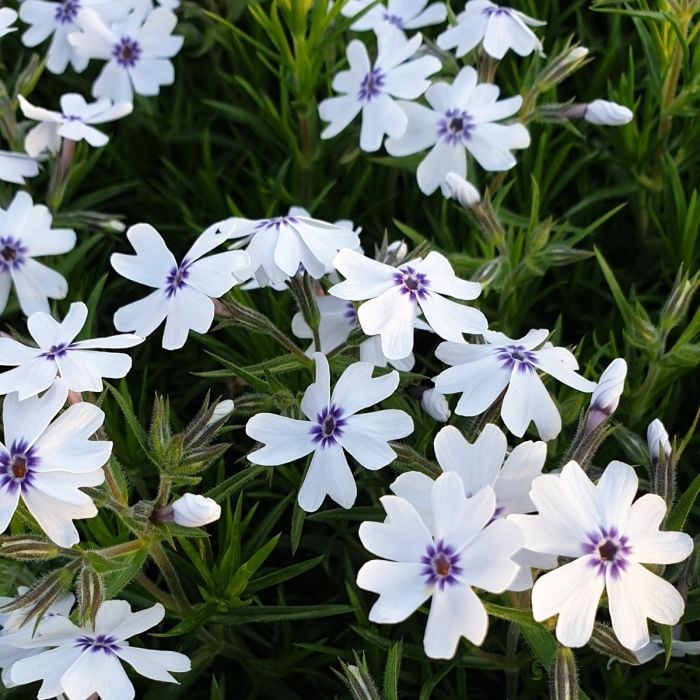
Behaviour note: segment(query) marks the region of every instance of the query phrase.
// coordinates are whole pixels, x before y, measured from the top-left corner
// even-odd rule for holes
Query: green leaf
[[[659,625],[657,627],[664,647],[665,655],[665,668],[667,668],[671,659],[672,651],[672,646],[673,636],[672,638],[673,627],[669,625]]]
[[[246,587],[248,582],[253,575],[270,555],[278,543],[280,535],[278,534],[271,539],[248,560],[241,565],[231,580],[226,589],[226,595],[232,598],[239,595]]]
[[[105,383],[106,388],[114,398],[126,420],[129,427],[132,433],[137,440],[144,453],[151,458],[150,452],[147,447],[147,436],[138,418],[135,414],[132,408],[130,398],[128,399],[119,392],[115,387],[108,383]]]
[[[676,505],[671,512],[665,524],[665,529],[671,531],[682,531],[690,511],[700,491],[700,474],[697,474],[690,485],[680,497]]]
[[[142,549],[119,559],[124,565],[121,569],[104,575],[105,595],[105,599],[110,599],[116,597],[127,584],[136,576],[146,560],[148,553],[145,547]]]
[[[166,633],[156,633],[152,636],[167,638],[181,636],[197,629],[205,624],[212,616],[216,612],[217,606],[215,603],[209,602],[197,607],[194,612],[190,612],[187,617]]]
[[[324,554],[315,558],[304,561],[278,570],[250,581],[248,585],[245,589],[246,593],[252,593],[270,587],[299,576],[316,567],[324,558]]]
[[[401,664],[402,652],[402,639],[391,647],[388,654],[385,668],[383,686],[383,700],[398,700],[398,684]]]
[[[262,622],[266,623],[299,620],[314,619],[339,615],[346,615],[353,612],[353,607],[345,605],[293,606],[278,605],[280,606],[250,607],[233,608],[228,614],[216,616],[214,622],[220,624],[241,624]]]
[[[257,466],[249,466],[249,467],[230,477],[208,491],[204,495],[220,503],[238,492],[248,483],[263,473],[266,468]]]
[[[632,308],[627,300],[627,296],[623,293],[611,269],[597,247],[594,247],[594,251],[604,276],[612,293],[614,299],[623,317],[626,326],[630,327],[633,323],[634,313]]]

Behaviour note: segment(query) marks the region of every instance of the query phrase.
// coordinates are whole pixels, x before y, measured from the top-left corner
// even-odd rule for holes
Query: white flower
[[[657,656],[665,653],[663,642],[659,636],[653,635],[649,643],[634,653],[640,665],[648,662]],[[671,644],[671,655],[674,657],[682,657],[686,655],[700,655],[700,641],[684,641],[672,639]]]
[[[546,459],[546,446],[544,442],[525,442],[518,445],[507,455],[507,440],[502,431],[493,424],[487,424],[473,444],[468,442],[455,426],[447,426],[439,431],[434,442],[435,454],[440,468],[445,472],[454,472],[460,476],[466,498],[470,498],[487,486],[493,489],[496,501],[493,519],[502,518],[514,513],[530,513],[536,510],[528,494],[533,480],[540,475]],[[424,474],[415,471],[402,474],[389,487],[397,495],[409,501],[419,514],[431,533],[435,534],[433,517],[431,511],[431,492],[434,480]],[[513,556],[513,560],[518,564],[516,576],[508,586],[508,590],[521,591],[531,588],[533,584],[531,569],[551,569],[557,565],[557,558],[522,549]]]
[[[90,8],[99,14],[107,23],[126,16],[126,8],[124,4],[113,0],[61,0],[57,2],[42,0],[24,0],[20,6],[19,15],[22,21],[31,25],[22,36],[22,43],[28,47],[36,46],[52,36],[47,56],[47,69],[54,74],[62,74],[70,63],[77,72],[83,72],[89,63],[88,57],[78,54],[68,41],[69,33],[77,31],[76,18],[81,9]]]
[[[693,551],[693,541],[686,533],[658,531],[666,512],[666,504],[660,496],[653,494],[644,495],[633,503],[638,484],[637,476],[629,465],[616,461],[610,463],[595,486],[577,463],[572,461],[563,467],[560,475],[543,475],[533,481],[530,496],[540,514],[510,516],[522,529],[527,547],[532,550],[573,559],[570,563],[539,577],[532,590],[532,607],[534,619],[540,622],[558,614],[556,635],[561,644],[571,647],[581,647],[591,638],[597,607],[603,591],[607,591],[608,607],[614,632],[621,644],[636,652],[649,643],[647,617],[661,624],[676,625],[684,610],[684,599],[671,584],[650,571],[643,564],[670,564],[684,560]]]
[[[495,593],[502,593],[515,577],[517,567],[511,558],[522,546],[522,537],[517,527],[504,519],[492,520],[497,505],[493,490],[488,486],[470,499],[465,498],[463,486],[457,473],[442,474],[432,485],[429,496],[431,528],[407,499],[387,495],[380,499],[388,517],[383,523],[365,522],[360,525],[359,536],[365,548],[382,559],[369,561],[358,571],[357,586],[381,595],[370,610],[369,620],[380,623],[397,623],[406,619],[428,599],[432,598],[424,639],[425,654],[432,658],[452,658],[462,635],[477,646],[483,642],[489,625],[486,610],[472,587]]]
[[[589,433],[614,413],[618,406],[622,394],[627,373],[627,365],[625,360],[621,358],[615,358],[608,366],[601,375],[600,379],[593,392],[587,417],[585,431]]]
[[[447,14],[446,4],[439,2],[433,3],[427,7],[429,0],[388,0],[386,4],[377,4],[349,27],[355,31],[362,31],[373,30],[378,33],[389,28],[404,30],[412,30],[431,25],[438,24],[446,20]],[[374,0],[350,0],[342,7],[341,14],[350,18],[354,17],[376,1]]]
[[[190,329],[200,333],[208,332],[214,317],[215,309],[212,298],[219,298],[239,282],[235,274],[249,265],[249,257],[243,251],[230,251],[203,258],[204,255],[229,239],[234,232],[229,222],[214,223],[199,236],[179,264],[156,229],[148,224],[138,224],[129,228],[127,236],[137,255],[112,254],[110,261],[114,269],[122,276],[155,289],[149,296],[119,308],[114,315],[114,326],[121,331],[133,331],[144,338],[149,335],[166,320],[162,347],[169,350],[181,348],[185,343]]]
[[[14,285],[20,306],[24,314],[28,316],[38,311],[49,312],[48,299],[64,299],[69,287],[64,276],[36,261],[35,257],[65,253],[73,249],[76,242],[76,233],[71,229],[51,229],[52,217],[47,207],[33,204],[30,194],[18,191],[7,209],[0,208],[0,312],[5,309],[12,285]]]
[[[360,238],[352,229],[344,225],[332,224],[318,219],[295,215],[289,215],[260,220],[230,219],[225,223],[235,222],[236,228],[232,235],[236,238],[247,238],[246,251],[250,257],[250,268],[240,274],[241,278],[255,275],[261,286],[278,284],[297,274],[301,265],[313,278],[319,279],[325,274],[333,270],[333,259],[341,248],[358,248]]]
[[[139,674],[155,681],[178,683],[169,672],[187,672],[191,666],[189,657],[177,652],[147,649],[130,645],[126,640],[156,625],[163,619],[165,612],[161,604],[133,613],[128,602],[120,600],[108,600],[101,605],[97,613],[94,626],[77,627],[66,618],[57,616],[45,621],[41,636],[23,643],[26,648],[51,646],[53,648],[34,657],[16,662],[11,671],[12,682],[22,685],[42,680],[38,698],[51,698],[63,692],[71,700],[85,700],[95,693],[103,700],[132,700],[135,696],[135,690],[121,663],[126,662]]]
[[[17,12],[10,8],[2,7],[4,8],[0,8],[0,37],[2,37],[9,33],[16,31],[17,27],[12,27],[18,16]]]
[[[634,116],[632,111],[628,108],[613,102],[600,99],[597,99],[587,105],[584,117],[585,120],[593,124],[598,125],[617,126],[624,125],[630,122]]]
[[[345,454],[345,450],[362,466],[371,470],[381,469],[395,459],[396,454],[387,441],[405,437],[413,431],[413,421],[404,411],[396,409],[381,410],[362,414],[357,413],[391,396],[398,386],[399,377],[396,371],[372,379],[373,365],[363,362],[353,363],[342,373],[331,394],[328,360],[320,353],[315,353],[316,381],[307,388],[300,407],[307,420],[299,420],[267,413],[260,413],[252,417],[245,426],[247,435],[265,445],[247,456],[252,463],[269,466],[289,463],[313,453],[311,462],[298,495],[299,506],[307,512],[317,511],[326,495],[342,507],[349,508],[354,504],[357,492],[356,485]]]
[[[92,441],[88,438],[103,424],[104,414],[99,408],[86,402],[80,402],[71,406],[55,420],[51,422],[66,401],[69,387],[60,379],[41,397],[33,397],[20,401],[16,393],[7,395],[3,404],[3,419],[5,442],[0,444],[0,533],[6,530],[21,498],[30,512],[47,536],[59,546],[69,548],[80,540],[72,520],[96,517],[98,511],[90,497],[78,489],[96,486],[104,481],[103,466],[111,455],[112,443],[105,441]]]
[[[31,609],[27,606],[5,613],[0,613],[0,624],[3,628],[0,634],[0,667],[2,671],[2,683],[7,689],[14,686],[10,674],[11,667],[18,660],[34,656],[41,652],[41,648],[27,649],[17,646],[18,642],[28,640],[42,632],[42,623],[56,615],[67,617],[75,601],[73,594],[64,594],[51,604],[40,620],[35,617],[26,618]],[[0,606],[6,606],[17,599],[0,597]],[[18,587],[18,597],[26,592],[28,587]]]
[[[647,431],[647,439],[649,455],[653,464],[659,462],[661,451],[667,459],[670,456],[672,449],[668,434],[662,422],[658,419],[654,419],[649,425]]]
[[[503,58],[506,52],[510,49],[520,56],[526,56],[536,50],[542,56],[542,43],[528,26],[542,26],[547,23],[535,19],[513,9],[499,6],[489,0],[471,0],[466,3],[464,11],[457,16],[457,24],[449,28],[437,37],[437,43],[440,48],[446,50],[456,48],[456,56],[461,57],[473,49],[483,40],[483,50],[490,56],[499,60]]]
[[[208,425],[214,424],[222,420],[231,414],[234,409],[234,401],[227,399],[217,403],[207,424]]]
[[[423,393],[421,399],[421,406],[426,413],[437,422],[447,422],[451,414],[447,400],[444,396],[432,388],[428,388]]]
[[[481,195],[477,188],[474,186],[462,176],[454,172],[448,172],[445,177],[444,183],[449,192],[446,197],[455,199],[464,209],[476,207],[481,201]]]
[[[577,374],[578,364],[572,353],[565,348],[555,347],[541,347],[549,333],[546,329],[531,330],[524,338],[513,340],[499,332],[487,331],[483,334],[486,345],[449,342],[438,345],[436,356],[451,367],[434,378],[436,389],[445,394],[463,392],[454,411],[459,415],[476,416],[487,410],[505,390],[500,415],[507,428],[516,436],[522,437],[533,420],[543,441],[555,438],[561,430],[561,418],[555,404],[537,373],[538,369],[565,384],[582,392],[592,392],[597,385]]]
[[[493,123],[516,114],[522,104],[522,97],[518,96],[498,101],[499,87],[489,83],[477,84],[477,72],[469,66],[462,69],[451,85],[443,82],[433,83],[424,96],[432,108],[413,102],[397,102],[407,116],[408,126],[402,136],[387,139],[385,146],[390,155],[403,156],[431,148],[417,168],[417,181],[422,193],[431,194],[440,186],[445,197],[450,196],[453,190],[446,182],[447,173],[453,172],[464,179],[467,174],[467,151],[472,154],[479,164],[487,171],[503,171],[512,168],[517,162],[511,151],[530,146],[530,136],[525,126],[519,123],[505,125]]]
[[[19,96],[20,106],[25,117],[41,122],[27,133],[25,144],[26,151],[31,157],[36,157],[47,151],[55,154],[59,151],[62,138],[74,141],[86,140],[93,147],[103,146],[110,140],[105,134],[89,125],[104,123],[118,119],[131,113],[133,105],[128,102],[113,104],[109,99],[103,99],[88,105],[81,95],[74,93],[63,94],[60,101],[61,113],[37,107],[28,102],[23,96]]]
[[[329,293],[345,300],[369,300],[359,306],[357,313],[361,328],[368,335],[380,335],[384,355],[391,359],[404,359],[413,349],[413,333],[418,309],[422,311],[430,328],[442,338],[461,342],[463,333],[482,334],[487,328],[487,320],[480,311],[444,298],[443,294],[464,300],[472,300],[478,297],[481,287],[478,283],[466,281],[457,277],[445,256],[433,251],[425,259],[417,258],[395,267],[370,259],[354,251],[344,249],[335,258],[334,265],[347,280],[331,287]]]
[[[183,36],[171,35],[177,23],[177,16],[170,10],[161,6],[149,13],[147,6],[137,6],[125,20],[108,26],[98,13],[90,9],[83,10],[78,14],[76,22],[83,31],[70,34],[69,41],[79,55],[88,58],[96,58],[107,62],[92,88],[92,95],[98,98],[108,98],[116,102],[133,102],[133,93],[150,96],[158,94],[161,86],[170,85],[174,82],[174,68],[170,59],[180,51],[184,40]]]
[[[422,38],[419,33],[407,40],[402,32],[382,31],[378,36],[378,54],[375,63],[371,66],[366,48],[360,41],[354,40],[347,46],[347,57],[351,69],[337,73],[333,81],[333,88],[342,95],[323,100],[318,106],[321,119],[330,123],[321,134],[322,139],[332,138],[346,128],[359,112],[363,113],[359,148],[370,153],[379,149],[385,133],[394,138],[400,138],[406,130],[408,122],[405,112],[392,98],[415,99],[424,93],[431,83],[426,79],[441,68],[441,62],[433,56],[424,56],[408,61],[421,46]]]
[[[92,391],[102,391],[102,378],[123,378],[132,367],[131,357],[124,353],[103,352],[105,350],[129,348],[142,343],[144,338],[134,335],[126,334],[86,340],[75,340],[85,324],[88,313],[87,306],[81,302],[70,304],[69,310],[62,322],[56,321],[49,313],[35,312],[27,320],[28,331],[39,347],[31,347],[8,337],[0,338],[0,365],[11,366],[15,368],[0,374],[0,394],[18,392],[21,401],[48,388],[60,377],[66,382],[68,389],[75,392]]]
[[[34,177],[39,173],[39,167],[37,162],[27,154],[4,151],[0,151],[0,181],[10,182],[16,184],[25,184],[25,178]]]
[[[185,527],[200,527],[213,522],[219,519],[221,514],[221,509],[220,505],[210,498],[190,493],[186,493],[171,504],[175,523]]]

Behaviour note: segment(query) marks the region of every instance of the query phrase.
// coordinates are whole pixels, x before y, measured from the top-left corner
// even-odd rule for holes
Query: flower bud
[[[603,372],[597,385],[593,392],[586,420],[586,433],[590,432],[612,415],[617,408],[622,393],[627,372],[627,365],[624,359],[616,357]]]
[[[421,405],[424,411],[437,422],[445,422],[449,419],[451,412],[446,397],[435,389],[431,388],[424,391],[421,398]]]
[[[458,174],[450,171],[445,177],[445,181],[450,190],[450,194],[448,198],[456,199],[459,204],[466,209],[472,208],[481,202],[481,196],[478,190],[469,182]]]
[[[550,673],[550,698],[553,700],[577,700],[579,687],[578,684],[577,667],[574,655],[571,649],[560,645],[557,649]]]
[[[393,264],[401,263],[406,257],[408,253],[408,247],[405,241],[401,240],[397,240],[388,245],[386,251],[386,261],[391,260]]]
[[[617,126],[623,125],[629,123],[633,117],[633,113],[629,108],[607,100],[597,99],[587,105],[584,119],[590,123],[598,125]]]
[[[662,450],[664,455],[667,459],[671,453],[671,445],[669,440],[669,436],[663,424],[659,419],[654,419],[647,428],[647,440],[650,458],[653,463],[657,463],[660,458],[660,453]]]
[[[210,418],[207,423],[207,425],[211,425],[222,420],[231,414],[234,409],[234,401],[227,399],[216,404]]]
[[[221,514],[221,507],[213,499],[198,495],[187,493],[171,504],[173,515],[173,519],[175,523],[185,527],[200,527],[215,521],[219,519]]]

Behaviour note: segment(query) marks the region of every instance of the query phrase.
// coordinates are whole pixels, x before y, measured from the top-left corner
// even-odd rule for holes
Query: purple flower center
[[[278,231],[282,226],[286,226],[298,223],[298,221],[295,217],[289,216],[283,216],[279,217],[275,217],[270,219],[260,221],[255,227],[260,230],[274,228]]]
[[[0,272],[7,272],[11,269],[19,269],[25,261],[26,248],[19,239],[15,239],[11,236],[6,237],[0,237]]]
[[[516,368],[522,372],[534,370],[536,363],[536,355],[521,345],[500,346],[496,351],[496,356],[502,363],[502,368],[510,370]]]
[[[69,24],[73,23],[81,7],[79,0],[65,0],[56,7],[54,18],[57,23],[62,24]]]
[[[348,302],[346,305],[346,309],[342,316],[347,319],[348,323],[351,327],[355,327],[357,323],[357,312],[352,302]]]
[[[437,585],[442,591],[446,584],[454,584],[458,582],[456,576],[462,573],[462,569],[459,565],[460,558],[452,546],[446,545],[441,539],[433,545],[428,546],[425,554],[421,559],[421,563],[425,565],[422,574],[426,579],[426,582],[431,585]]]
[[[39,461],[33,447],[29,447],[27,442],[23,440],[18,441],[14,440],[9,452],[3,451],[0,455],[0,488],[6,488],[13,493],[20,489],[25,489],[32,485],[33,477],[33,472]]]
[[[316,423],[311,426],[311,433],[313,442],[318,443],[324,448],[332,446],[343,433],[343,429],[347,422],[343,417],[343,410],[334,404],[323,409],[316,417]]]
[[[458,109],[450,109],[445,112],[444,117],[438,122],[438,136],[451,145],[455,145],[471,139],[475,126],[473,118],[468,112]]]
[[[403,28],[403,18],[398,15],[392,14],[385,12],[383,15],[383,20],[388,23],[393,25],[399,28]]]
[[[128,37],[122,37],[118,43],[113,46],[112,55],[120,66],[124,68],[129,68],[135,66],[141,55],[142,49],[137,41]]]
[[[111,636],[101,634],[94,637],[86,635],[77,638],[75,646],[79,647],[83,651],[90,651],[94,653],[102,652],[109,655],[120,649],[116,639]]]
[[[186,280],[189,275],[189,268],[191,264],[189,260],[186,257],[179,266],[171,269],[166,279],[165,295],[169,299],[173,296],[186,285]]]
[[[628,538],[618,533],[617,528],[613,527],[608,530],[601,528],[599,532],[591,533],[587,535],[589,541],[582,544],[582,549],[585,554],[592,555],[589,565],[597,569],[598,575],[604,575],[609,568],[613,578],[619,578],[620,572],[626,569],[628,562],[627,558],[633,549],[628,543]]]
[[[385,82],[386,76],[377,66],[365,75],[361,83],[360,89],[358,93],[358,100],[362,102],[368,102],[375,98],[381,93]]]
[[[400,287],[401,294],[408,294],[412,301],[425,298],[428,293],[428,288],[430,284],[425,274],[416,272],[412,267],[408,266],[401,269],[393,275],[394,284]]]
[[[72,344],[68,343],[61,343],[56,345],[52,345],[49,350],[44,352],[39,356],[51,361],[56,359],[57,357],[60,358],[64,357],[67,353],[67,351],[71,348]]]
[[[482,10],[482,14],[483,14],[489,17],[493,16],[497,16],[510,15],[512,11],[508,8],[502,8],[495,6],[491,6],[493,7],[488,7]]]

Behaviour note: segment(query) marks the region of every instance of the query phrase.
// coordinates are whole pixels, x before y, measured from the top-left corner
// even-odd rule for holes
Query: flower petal
[[[329,406],[330,400],[330,370],[327,358],[321,352],[317,352],[312,355],[315,363],[315,382],[308,386],[304,394],[301,404],[301,409],[304,414],[311,421],[315,421],[320,413]]]
[[[381,335],[382,350],[387,359],[404,359],[413,350],[414,325],[416,314],[416,303],[403,293],[399,287],[393,287],[375,298],[365,302],[358,309],[358,320],[363,331],[368,335]]]
[[[394,409],[388,409],[360,415],[353,415],[348,418],[342,434],[338,439],[343,448],[365,468],[373,470],[379,469],[387,465],[396,458],[396,454],[387,441],[405,437],[413,431],[413,421],[409,415],[403,411]]]
[[[371,377],[375,367],[370,363],[356,362],[346,368],[336,384],[331,396],[331,402],[342,408],[344,415],[350,415],[381,402],[391,396],[397,389],[399,382],[398,372],[392,371],[376,377]]]
[[[298,502],[301,508],[307,512],[315,512],[321,505],[326,495],[343,508],[350,509],[356,500],[357,490],[353,475],[348,464],[342,447],[337,443],[327,447],[317,447],[312,457],[310,465],[298,494]]]
[[[518,437],[522,437],[531,421],[534,421],[540,436],[545,441],[553,439],[561,432],[561,419],[555,404],[541,380],[535,371],[524,364],[519,364],[512,372],[509,385],[503,400],[501,411],[501,418],[510,431]]]
[[[263,447],[249,454],[248,458],[252,463],[267,466],[272,466],[289,463],[307,455],[314,449],[311,432],[311,424],[307,421],[303,421],[268,413],[258,413],[249,419],[246,425],[246,434],[253,439],[263,443]]]

